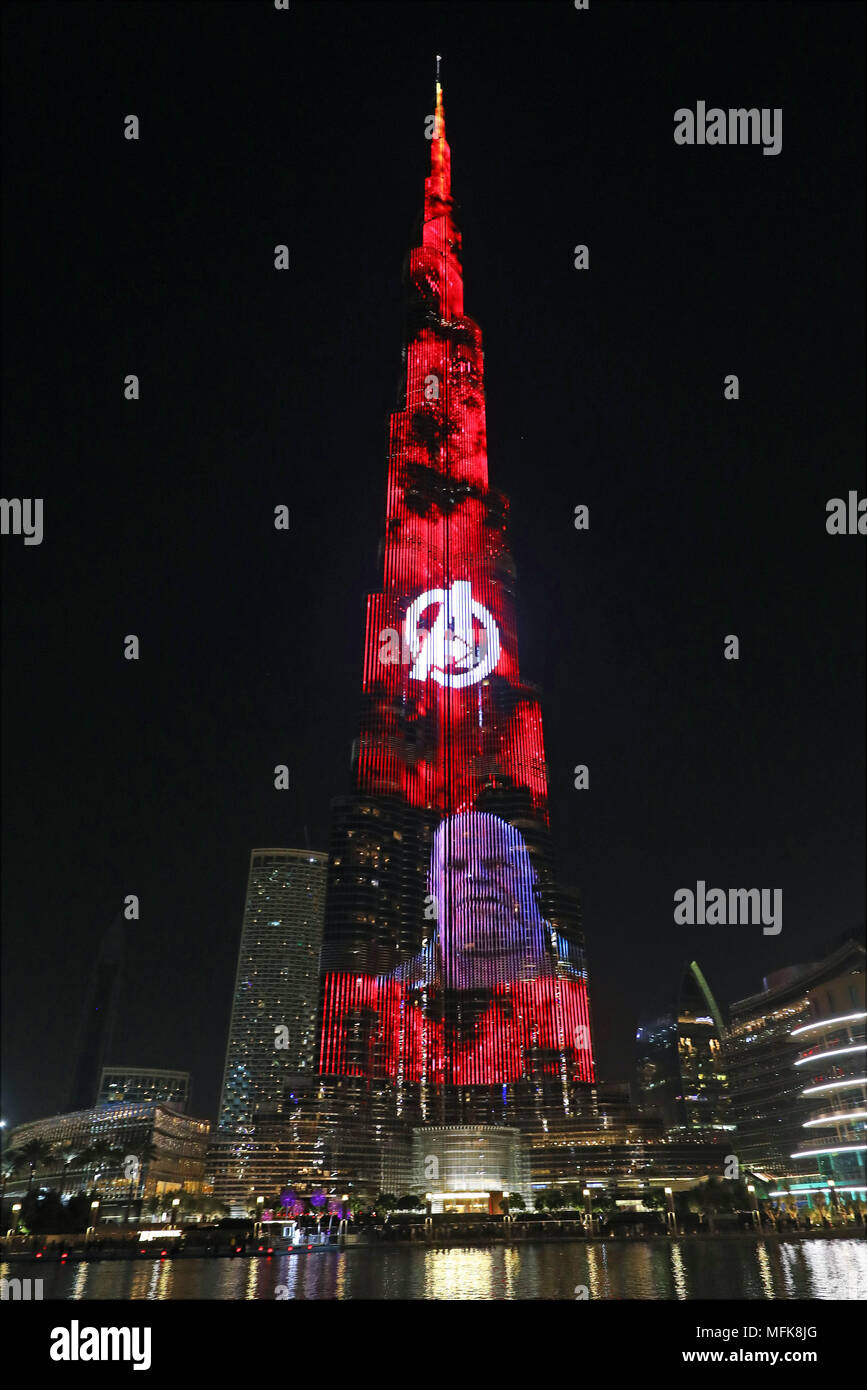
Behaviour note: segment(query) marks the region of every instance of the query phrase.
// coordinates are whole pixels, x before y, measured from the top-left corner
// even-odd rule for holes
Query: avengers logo
[[[436,589],[425,591],[409,606],[404,623],[404,643],[412,661],[411,678],[425,682],[430,676],[440,684],[452,688],[463,688],[479,682],[495,670],[501,653],[499,631],[493,617],[484,606],[472,598],[469,581],[455,581],[450,590]],[[419,626],[434,604],[439,607],[431,627]]]

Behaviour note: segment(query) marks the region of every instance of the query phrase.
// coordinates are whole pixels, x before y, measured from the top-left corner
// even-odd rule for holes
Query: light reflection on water
[[[258,1259],[193,1259],[83,1263],[63,1267],[33,1262],[0,1265],[0,1277],[42,1277],[45,1298],[67,1300],[213,1299],[217,1300],[318,1299],[417,1299],[446,1300],[574,1299],[576,1286],[587,1286],[590,1299],[867,1299],[867,1243],[854,1240],[778,1241],[721,1238],[708,1242],[690,1240],[531,1244],[477,1248],[364,1248]]]
[[[680,1244],[676,1243],[670,1247],[672,1272],[673,1278],[678,1299],[686,1299],[689,1295],[683,1256]]]
[[[757,1255],[763,1294],[765,1298],[775,1298],[773,1272],[769,1255],[763,1243],[757,1246]]]

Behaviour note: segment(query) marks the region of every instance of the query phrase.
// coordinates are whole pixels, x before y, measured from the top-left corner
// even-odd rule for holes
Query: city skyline
[[[7,391],[13,451],[32,428],[39,486],[7,477],[6,492],[45,493],[47,530],[38,550],[4,544],[6,697],[6,981],[36,978],[45,1020],[37,1049],[24,1045],[17,983],[7,997],[4,1096],[16,1121],[61,1110],[69,1039],[100,938],[129,892],[141,897],[136,970],[123,1002],[117,1058],[190,1070],[196,1082],[195,1114],[214,1114],[250,847],[327,844],[327,802],[348,789],[364,592],[374,588],[389,370],[400,329],[395,270],[424,159],[431,53],[441,48],[460,154],[459,179],[471,311],[487,330],[489,428],[497,482],[511,497],[520,590],[522,667],[542,684],[555,843],[581,898],[601,1075],[626,1075],[641,1001],[670,992],[683,961],[696,958],[724,1003],[756,993],[762,977],[864,921],[860,874],[863,654],[857,540],[826,535],[824,503],[859,483],[853,448],[859,425],[837,365],[858,360],[857,323],[844,318],[832,353],[823,351],[815,306],[857,284],[858,214],[842,220],[834,265],[818,260],[790,304],[791,276],[767,268],[798,261],[775,208],[798,197],[780,158],[748,166],[740,150],[722,176],[762,211],[752,257],[737,256],[713,218],[721,173],[671,142],[669,121],[683,94],[677,63],[651,87],[652,137],[633,128],[637,104],[616,118],[641,188],[648,148],[669,201],[668,223],[623,230],[630,201],[610,183],[611,132],[572,143],[565,97],[546,114],[523,71],[502,130],[498,76],[515,33],[509,19],[483,64],[471,57],[474,18],[465,16],[466,40],[406,31],[393,84],[357,84],[357,58],[332,56],[328,89],[361,117],[390,174],[351,168],[352,133],[300,113],[289,148],[276,128],[285,63],[296,95],[314,88],[288,50],[273,58],[261,111],[223,115],[211,141],[182,126],[180,172],[171,172],[146,141],[132,152],[103,138],[101,170],[49,194],[18,167],[12,185],[57,227],[57,195],[77,251],[75,275],[47,261],[55,342],[77,322],[87,348],[77,365],[63,359],[56,417],[38,418],[34,385],[45,329],[25,323]],[[675,926],[672,894],[703,881],[783,889],[784,932],[768,941],[756,926],[713,931]],[[110,86],[74,109],[68,142],[131,102]],[[646,316],[664,316],[666,283],[702,302],[651,340]],[[108,257],[83,231],[110,208],[124,234]],[[171,240],[183,247],[172,308],[155,296]],[[206,308],[227,260],[211,224],[228,235],[235,288]],[[168,227],[159,232],[137,180],[164,188]],[[830,450],[802,430],[801,398],[829,425]],[[133,415],[116,386],[127,370],[140,372],[144,390]],[[75,488],[57,465],[71,451],[65,418],[79,419]],[[12,251],[25,266],[47,253],[44,240],[27,249],[13,220]],[[290,272],[290,289],[273,269],[273,245],[290,245]],[[723,374],[739,369],[744,399],[725,404]],[[126,632],[143,633],[138,666],[121,657]],[[742,633],[741,662],[723,661],[723,637]],[[274,533],[271,517],[278,503],[290,507],[289,533]],[[239,186],[249,198],[244,218],[224,216]],[[94,316],[93,297],[108,275],[117,290]],[[573,268],[575,243],[590,244],[590,273]],[[784,345],[819,338],[807,365]],[[221,17],[214,42],[231,49],[232,20]],[[697,236],[687,245],[678,215],[690,207]],[[573,788],[574,765],[590,767],[590,791]],[[289,791],[273,790],[274,765],[289,766]],[[46,838],[57,873],[36,876]],[[183,201],[191,177],[204,201],[194,213]],[[576,504],[590,506],[590,530],[575,532]],[[42,734],[31,746],[17,736],[34,716]],[[72,622],[54,608],[62,574]],[[830,183],[843,149],[815,173]],[[376,44],[352,18],[362,53]],[[552,182],[553,165],[584,176]],[[202,343],[210,314],[217,342]]]

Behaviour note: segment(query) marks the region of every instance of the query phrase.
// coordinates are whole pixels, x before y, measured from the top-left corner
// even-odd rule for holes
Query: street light
[[[592,1237],[593,1233],[592,1193],[588,1186],[583,1189],[583,1195],[585,1199],[585,1204],[589,1230]]]
[[[19,1221],[19,1218],[16,1214],[14,1227],[10,1227],[7,1232],[7,1240],[15,1233],[17,1233]],[[14,1203],[11,1208],[12,1214],[20,1213],[22,1207],[22,1203]]]
[[[90,1203],[91,1215],[91,1223],[88,1227],[85,1234],[85,1247],[89,1245],[90,1236],[95,1227],[98,1218],[97,1214],[100,1202],[97,1198]]]
[[[667,1220],[671,1233],[677,1234],[677,1224],[673,1198],[673,1188],[666,1186],[664,1190],[667,1202]]]
[[[750,1195],[751,1199],[753,1223],[757,1228],[761,1225],[755,1186],[752,1184],[747,1184],[747,1190]]]

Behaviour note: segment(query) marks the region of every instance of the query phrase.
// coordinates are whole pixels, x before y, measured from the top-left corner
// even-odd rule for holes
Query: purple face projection
[[[560,939],[541,913],[536,896],[536,875],[526,843],[518,830],[490,812],[465,812],[442,820],[433,837],[428,885],[436,907],[436,929],[416,956],[384,976],[334,975],[335,987],[326,998],[331,1023],[324,1063],[334,1071],[349,1075],[375,1074],[404,1084],[490,1086],[545,1076],[561,1082],[565,1075],[592,1082],[593,1074],[585,980],[569,975],[569,961],[560,954]],[[358,1060],[359,1018],[368,1018],[367,1055]]]
[[[444,987],[461,990],[487,989],[518,980],[530,980],[553,971],[546,945],[547,924],[540,914],[534,890],[536,879],[525,842],[517,829],[490,813],[468,812],[444,819],[435,833],[431,859],[430,887],[437,906],[439,961]]]

